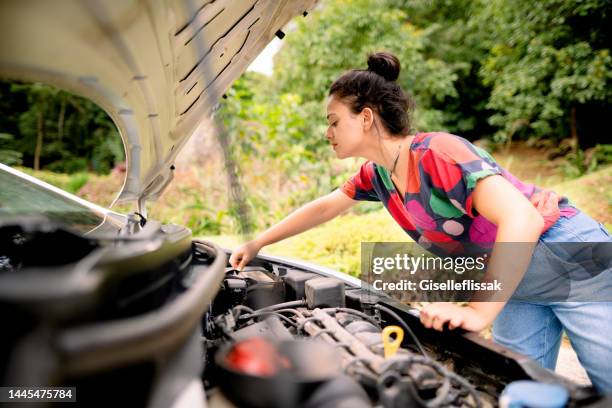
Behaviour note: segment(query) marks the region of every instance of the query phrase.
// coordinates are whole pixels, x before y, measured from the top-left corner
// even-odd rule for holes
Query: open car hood
[[[95,102],[109,114],[117,126],[126,151],[127,177],[115,202],[156,200],[172,178],[174,160],[182,147],[204,119],[209,116],[222,95],[290,19],[313,8],[318,0],[147,0],[105,1],[83,0],[3,0],[0,4],[0,76],[9,79],[48,83],[90,99]]]

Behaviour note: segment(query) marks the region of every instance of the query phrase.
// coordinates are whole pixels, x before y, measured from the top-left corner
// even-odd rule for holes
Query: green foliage
[[[90,174],[84,172],[68,174],[64,173],[59,173],[47,170],[36,171],[30,168],[24,167],[18,167],[18,170],[33,176],[43,181],[59,188],[73,194],[77,194],[81,189],[90,179]]]
[[[77,194],[81,188],[89,181],[89,174],[81,172],[82,173],[71,173],[70,177],[66,186],[66,191]]]
[[[300,235],[278,243],[265,248],[264,252],[297,258],[315,262],[355,276],[360,276],[360,259],[361,242],[378,242],[385,241],[394,242],[411,240],[404,231],[395,223],[386,210],[380,208],[380,202],[377,210],[366,214],[358,215],[349,214],[335,219],[325,224]]]
[[[186,224],[192,231],[195,236],[205,234],[220,234],[222,230],[221,229],[224,218],[227,214],[227,212],[222,210],[216,211],[207,207],[199,196],[193,196],[193,203],[185,205],[181,210],[189,213]]]
[[[599,144],[587,151],[581,149],[568,153],[565,157],[565,162],[563,166],[563,170],[566,176],[570,178],[576,178],[595,171],[612,163],[612,144]]]
[[[4,148],[5,144],[10,146],[14,139],[13,135],[5,133],[0,133],[0,162],[10,166],[21,165],[22,161],[23,153],[13,150],[9,148]]]
[[[231,145],[242,162],[253,162],[264,156],[282,166],[279,170],[288,172],[290,177],[299,171],[298,165],[304,162],[312,164],[331,157],[328,144],[321,145],[321,140],[325,140],[324,136],[325,126],[312,119],[322,115],[323,104],[319,103],[315,106],[303,102],[302,95],[289,93],[269,94],[262,85],[267,80],[257,73],[247,73],[237,80],[229,91],[220,113],[227,131],[231,136]]]
[[[496,137],[503,140],[511,138],[514,134],[535,135],[541,137],[564,136],[568,134],[572,107],[594,101],[610,101],[611,96],[612,62],[606,38],[604,22],[611,12],[610,3],[597,0],[548,0],[535,2],[524,0],[495,0],[487,3],[479,15],[481,27],[489,34],[484,36],[488,40],[489,53],[482,66],[481,72],[484,83],[492,87],[492,93],[487,106],[496,112],[489,119],[491,124],[499,128]]]
[[[114,124],[105,112],[92,102],[50,86],[37,83],[28,84],[4,82],[0,82],[0,131],[14,136],[0,139],[0,157],[3,162],[47,169],[52,171],[72,173],[90,170],[99,173],[107,173],[118,163],[124,160],[123,145]]]
[[[486,106],[491,89],[481,81],[478,75],[482,62],[487,55],[484,38],[485,34],[479,25],[479,21],[476,17],[483,8],[483,2],[479,0],[435,0],[406,2],[402,0],[391,1],[391,3],[405,12],[408,21],[421,29],[423,33],[424,51],[426,58],[433,58],[443,61],[452,71],[456,78],[453,83],[456,92],[443,98],[431,101],[431,107],[438,116],[435,120],[424,121],[428,123],[442,122],[442,128],[470,139],[478,139],[491,133],[492,129],[486,120],[491,113]]]
[[[259,214],[273,212],[280,216],[279,208],[286,212],[320,195],[322,191],[331,191],[334,182],[339,182],[331,171],[332,154],[327,143],[323,144],[325,128],[325,124],[312,118],[321,117],[324,108],[322,103],[303,103],[301,95],[291,93],[271,94],[264,91],[269,84],[267,78],[260,74],[248,72],[236,81],[227,93],[227,97],[217,115],[223,123],[225,128],[223,136],[229,138],[228,142],[230,159],[239,166],[238,174],[252,174],[263,182],[263,190],[260,184],[250,185],[243,181],[242,186],[248,194],[248,205],[252,213]],[[292,188],[284,202],[271,202],[269,186],[264,180],[282,175],[281,179],[277,179],[279,189]],[[238,203],[231,201],[227,214],[236,221],[245,221]],[[266,226],[265,217],[257,217],[252,227],[256,229]],[[266,162],[267,166],[260,166],[263,158]]]
[[[95,172],[104,174],[110,172],[116,163],[121,163],[124,159],[124,154],[123,145],[118,133],[114,128],[102,127],[94,130],[94,135],[97,140],[103,140],[102,142],[93,146],[93,150],[91,156],[91,167]]]
[[[440,59],[426,54],[427,33],[410,22],[405,11],[393,5],[394,1],[376,0],[343,0],[333,2],[326,2],[321,9],[303,20],[298,20],[296,29],[287,36],[286,43],[275,58],[275,77],[278,81],[277,86],[281,93],[298,93],[306,103],[318,104],[323,101],[333,80],[346,70],[353,68],[365,68],[367,55],[372,51],[385,50],[395,53],[404,64],[398,82],[414,96],[417,105],[416,126],[420,128],[442,128],[442,113],[432,107],[433,101],[443,101],[446,97],[457,95],[453,83],[457,79],[450,66]],[[320,112],[309,119],[324,124],[324,115]],[[325,140],[321,138],[318,144],[326,144]]]

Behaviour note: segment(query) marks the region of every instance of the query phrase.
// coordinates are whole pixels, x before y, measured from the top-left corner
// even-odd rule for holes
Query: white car
[[[570,406],[588,406],[598,399],[592,388],[579,386],[541,368],[533,361],[471,333],[429,331],[420,324],[417,311],[371,291],[357,279],[329,269],[296,260],[260,255],[240,273],[227,265],[228,252],[212,243],[194,241],[188,228],[147,219],[146,210],[173,179],[174,160],[191,135],[212,112],[224,92],[292,18],[305,18],[317,0],[57,0],[3,0],[0,4],[0,76],[9,79],[44,82],[93,100],[111,116],[120,132],[126,152],[127,176],[116,201],[137,203],[138,211],[127,216],[103,208],[0,164],[0,313],[1,319],[0,387],[70,387],[81,405],[169,407],[284,406],[322,407],[401,406],[497,406],[502,389],[512,381],[526,379],[561,385],[570,395]],[[400,325],[407,334],[395,360],[384,360],[381,329],[388,325]],[[29,396],[43,402],[60,401],[58,396]]]

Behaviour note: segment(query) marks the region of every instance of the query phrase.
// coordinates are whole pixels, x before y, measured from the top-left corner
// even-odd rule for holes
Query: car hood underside
[[[111,116],[118,128],[126,151],[127,177],[115,202],[156,200],[172,178],[173,163],[182,146],[212,112],[220,97],[291,18],[313,8],[318,0],[145,0],[117,1],[67,0],[50,2],[42,0],[8,0],[0,3],[0,23],[4,34],[0,38],[0,78],[48,83],[93,100]]]

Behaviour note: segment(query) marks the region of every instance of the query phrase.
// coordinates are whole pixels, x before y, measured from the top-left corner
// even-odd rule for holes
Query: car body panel
[[[10,0],[0,2],[0,78],[44,82],[85,97],[95,102],[108,113],[118,127],[126,151],[127,173],[124,184],[114,202],[156,200],[172,179],[174,160],[184,144],[211,113],[222,95],[290,19],[314,7],[316,0],[184,0],[117,0],[113,1],[73,0],[48,1],[42,0]]]

